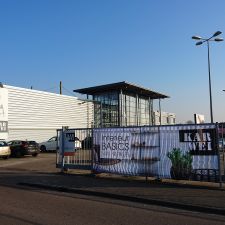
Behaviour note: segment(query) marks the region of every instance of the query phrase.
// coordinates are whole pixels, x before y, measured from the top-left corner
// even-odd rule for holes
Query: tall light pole
[[[196,43],[197,46],[202,44],[206,42],[207,43],[208,53],[208,70],[209,84],[209,88],[210,104],[210,109],[211,123],[213,123],[213,117],[212,100],[212,96],[211,85],[211,81],[210,64],[210,60],[209,43],[210,41],[214,41],[218,42],[223,41],[223,38],[213,38],[221,34],[223,33],[220,31],[218,31],[216,32],[209,38],[203,38],[199,36],[192,36],[192,39],[197,40],[201,40]]]

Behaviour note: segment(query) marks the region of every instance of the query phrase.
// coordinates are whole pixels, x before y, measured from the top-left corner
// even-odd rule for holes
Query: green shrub
[[[190,153],[188,152],[187,152],[183,154],[179,148],[173,148],[173,150],[167,153],[167,157],[170,159],[172,164],[171,173],[172,178],[179,179],[185,178],[185,179],[189,177],[191,173],[192,169],[192,165],[193,159]]]
[[[184,155],[181,151],[180,148],[173,148],[173,150],[167,153],[167,157],[171,160],[172,166],[176,168],[179,167],[185,167],[183,168],[191,167],[193,160],[191,154],[188,152],[187,151]]]

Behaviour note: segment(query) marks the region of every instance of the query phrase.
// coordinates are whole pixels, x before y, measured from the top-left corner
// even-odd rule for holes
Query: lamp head
[[[218,31],[214,33],[213,37],[215,37],[223,33],[220,31]]]
[[[204,42],[200,41],[196,43],[197,46],[202,44]]]
[[[223,41],[223,38],[216,38],[213,40],[218,42]]]
[[[192,39],[196,40],[200,40],[203,39],[199,36],[192,36]]]

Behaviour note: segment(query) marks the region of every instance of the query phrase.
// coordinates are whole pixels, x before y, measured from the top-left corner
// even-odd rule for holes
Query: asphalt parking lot
[[[56,169],[56,153],[41,153],[36,157],[34,157],[30,156],[30,155],[18,158],[13,158],[11,156],[8,160],[0,159],[0,169],[13,170],[17,171],[16,170],[20,171],[22,170],[27,171],[46,172],[52,173],[60,171],[58,170],[60,169]]]

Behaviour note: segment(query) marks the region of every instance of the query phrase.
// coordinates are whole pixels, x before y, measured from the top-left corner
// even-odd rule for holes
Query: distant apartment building
[[[174,125],[176,122],[176,117],[175,113],[163,112],[160,113],[160,111],[155,111],[153,112],[154,116],[154,125]]]

